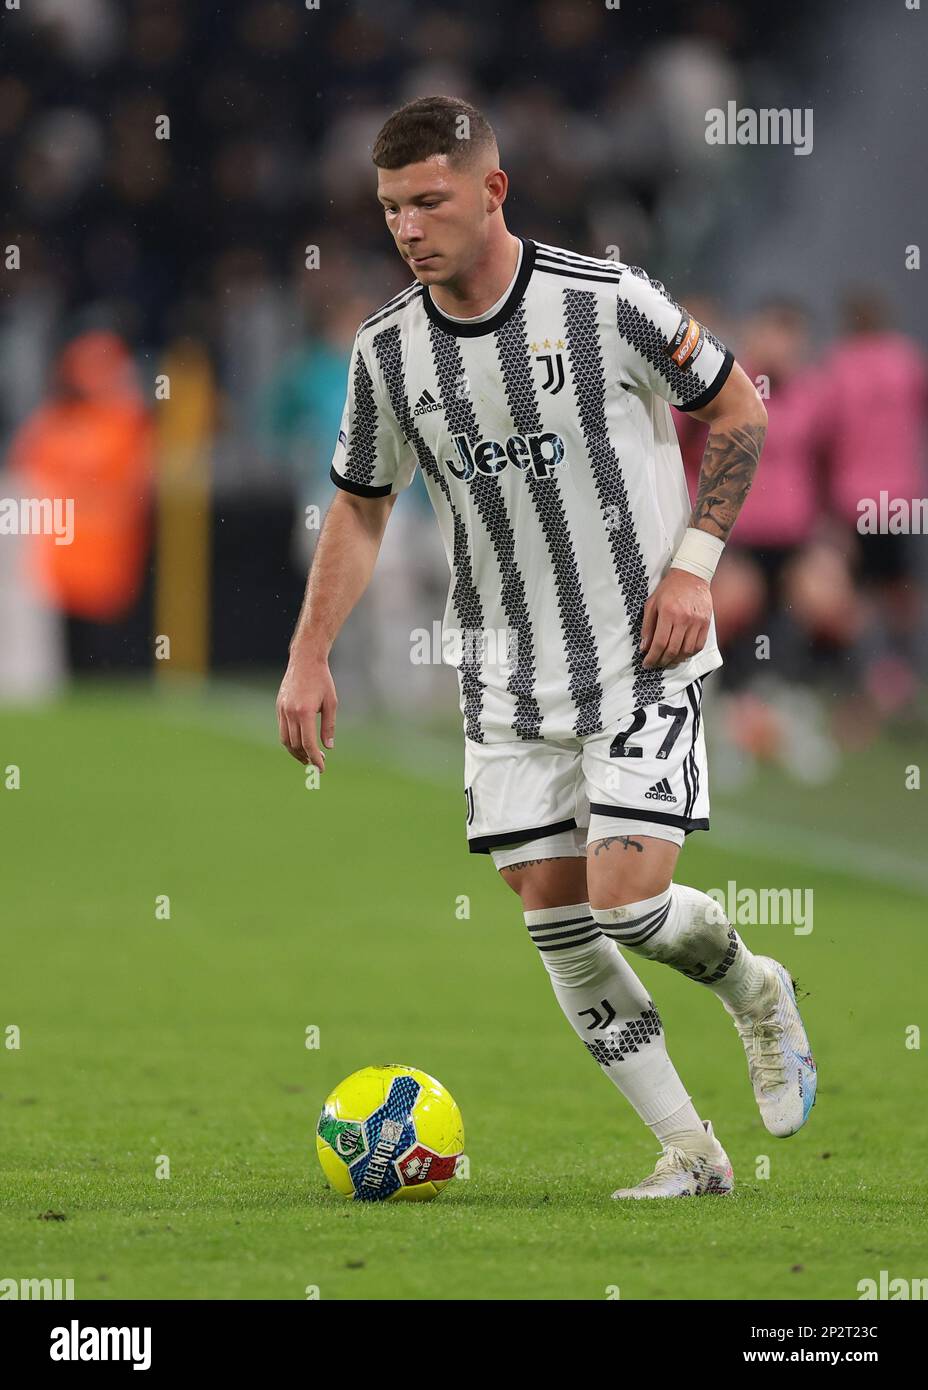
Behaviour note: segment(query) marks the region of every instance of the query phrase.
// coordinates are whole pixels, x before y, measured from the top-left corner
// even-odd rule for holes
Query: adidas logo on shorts
[[[669,783],[666,777],[659,782],[653,785],[645,794],[645,799],[654,799],[672,802],[676,800]]]
[[[413,415],[416,416],[434,411],[443,409],[441,403],[436,400],[426,388],[421,394],[413,411]]]

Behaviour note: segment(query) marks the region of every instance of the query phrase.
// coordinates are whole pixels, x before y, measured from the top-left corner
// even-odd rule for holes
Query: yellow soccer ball
[[[327,1096],[317,1127],[316,1143],[319,1160],[330,1185],[342,1195],[358,1201],[431,1200],[453,1177],[464,1146],[463,1123],[460,1110],[449,1092],[433,1077],[418,1068],[397,1064],[366,1067],[350,1075]]]

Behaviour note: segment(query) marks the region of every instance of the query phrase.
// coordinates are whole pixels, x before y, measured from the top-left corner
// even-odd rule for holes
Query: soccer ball
[[[464,1145],[463,1124],[459,1108],[447,1090],[432,1076],[416,1068],[397,1064],[366,1067],[350,1075],[327,1096],[317,1127],[316,1143],[319,1160],[330,1185],[342,1195],[359,1201],[430,1200],[453,1176]]]

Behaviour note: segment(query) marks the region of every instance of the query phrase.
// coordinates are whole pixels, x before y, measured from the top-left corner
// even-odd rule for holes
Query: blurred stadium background
[[[314,12],[294,0],[236,0],[216,12],[162,0],[37,0],[3,18],[9,70],[0,83],[6,245],[20,258],[4,277],[0,402],[4,495],[73,495],[86,522],[69,548],[6,537],[0,557],[0,696],[32,700],[55,694],[69,675],[248,675],[280,669],[318,527],[333,493],[327,476],[357,322],[402,287],[407,277],[378,216],[368,147],[389,109],[416,93],[454,90],[488,108],[512,179],[507,219],[522,234],[643,265],[725,339],[770,393],[771,425],[763,469],[716,586],[729,731],[745,758],[785,761],[798,776],[827,781],[846,752],[871,743],[885,725],[917,718],[926,662],[925,549],[917,538],[857,536],[859,498],[922,496],[926,397],[924,316],[904,254],[925,214],[924,182],[899,176],[919,166],[918,119],[924,100],[919,48],[870,4],[777,4],[761,26],[755,7],[731,3],[628,6],[619,12],[585,0],[548,0],[529,6],[324,4]],[[378,579],[334,655],[344,712],[409,715],[454,708],[450,673],[409,667],[409,632],[440,615],[446,570],[420,483],[393,514]],[[705,111],[728,102],[814,109],[814,151],[705,144]],[[691,485],[698,469],[705,428],[677,417]],[[155,635],[171,635],[170,660],[156,660]],[[771,660],[756,660],[754,638],[771,636]],[[719,767],[720,786],[744,773]],[[824,725],[808,693],[826,700]],[[154,138],[165,115],[169,139]]]
[[[903,893],[893,910],[913,925],[928,884],[919,796],[905,776],[926,754],[926,543],[924,537],[858,534],[860,498],[924,496],[928,375],[922,275],[906,259],[926,223],[924,48],[909,36],[918,16],[858,0],[748,4],[444,3],[229,0],[220,7],[161,0],[33,0],[1,15],[7,68],[0,80],[4,270],[0,334],[0,497],[73,496],[75,542],[0,534],[0,769],[22,768],[21,800],[1,789],[10,921],[44,929],[33,947],[6,939],[17,1010],[45,1023],[46,1055],[24,1095],[50,1075],[103,1086],[62,1021],[111,1028],[113,1055],[124,1052],[142,968],[164,992],[147,1000],[153,1034],[181,1071],[190,1061],[158,1028],[164,1001],[187,998],[167,961],[131,961],[123,927],[146,922],[166,880],[186,885],[188,964],[205,989],[215,970],[240,1027],[257,1028],[228,960],[256,974],[263,1013],[284,1007],[264,976],[257,930],[282,971],[327,969],[333,1001],[373,1011],[371,1039],[392,1054],[396,1036],[377,1015],[378,953],[344,971],[331,942],[320,955],[302,937],[337,911],[364,927],[337,874],[374,837],[378,878],[366,886],[396,934],[406,927],[409,862],[431,861],[412,916],[422,933],[453,893],[473,892],[499,935],[519,936],[515,903],[465,851],[455,679],[449,670],[410,663],[411,634],[441,617],[448,575],[421,482],[399,499],[372,587],[334,650],[341,714],[328,810],[308,805],[300,770],[275,748],[274,698],[320,522],[334,493],[328,478],[356,325],[408,282],[378,213],[369,147],[387,113],[416,94],[457,93],[487,110],[511,181],[506,222],[518,234],[643,265],[732,347],[751,375],[769,380],[769,433],[761,471],[714,585],[725,666],[707,691],[714,835],[688,851],[692,874],[706,882],[733,871],[821,885],[833,951],[853,939],[845,904]],[[731,100],[753,107],[813,108],[814,150],[707,145],[704,113]],[[81,1124],[61,1099],[61,1126],[17,1127],[21,1171],[42,1171],[43,1155]],[[342,1072],[375,1059],[361,1038],[304,1086],[310,1111]],[[399,1050],[414,1052],[432,1033],[421,977]],[[410,1058],[455,1085],[452,1037]],[[691,487],[705,436],[697,421],[676,417]],[[534,979],[538,1022],[561,1066],[559,1025]],[[99,952],[69,938],[70,927],[95,925]],[[463,969],[457,944],[432,962]],[[584,1071],[604,1115],[612,1098]],[[44,1202],[54,1183],[23,1189]],[[64,973],[46,974],[51,947]]]

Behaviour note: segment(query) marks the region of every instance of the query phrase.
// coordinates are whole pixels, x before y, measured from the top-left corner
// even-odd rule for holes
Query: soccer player
[[[534,242],[509,233],[502,212],[508,186],[493,131],[481,113],[464,101],[440,96],[411,101],[386,120],[372,151],[386,226],[415,280],[360,325],[354,343],[345,409],[330,476],[339,489],[320,536],[277,705],[281,740],[295,758],[323,770],[335,727],[336,693],[327,660],[332,643],[369,581],[395,497],[421,468],[435,511],[452,575],[444,624],[454,632],[465,740],[466,829],[471,852],[486,853],[521,899],[525,922],[571,1027],[662,1146],[653,1174],[612,1196],[643,1198],[729,1193],[732,1166],[708,1122],[702,1121],[669,1058],[658,1012],[622,951],[663,962],[718,996],[743,1040],[756,1099],[769,1132],[789,1136],[805,1122],[815,1096],[815,1068],[788,972],[779,962],[752,954],[709,896],[672,880],[685,834],[709,827],[706,755],[701,716],[703,678],[722,663],[715,637],[709,582],[754,475],[765,431],[765,406],[730,352],[639,268]],[[669,405],[710,423],[692,517]]]

